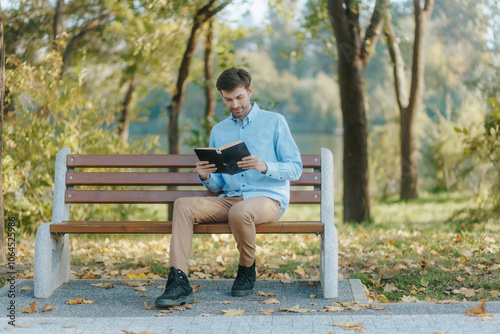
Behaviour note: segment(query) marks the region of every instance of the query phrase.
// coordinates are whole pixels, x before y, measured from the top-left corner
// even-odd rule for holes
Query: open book
[[[209,161],[209,163],[214,164],[217,168],[216,173],[226,173],[231,175],[242,172],[244,170],[236,165],[240,161],[245,157],[250,155],[250,154],[246,145],[243,141],[237,141],[223,145],[219,148],[212,147],[196,148],[194,150],[200,161]]]

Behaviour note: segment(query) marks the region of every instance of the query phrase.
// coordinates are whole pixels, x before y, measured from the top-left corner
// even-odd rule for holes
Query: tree
[[[187,80],[190,70],[191,62],[194,54],[198,36],[204,24],[208,21],[216,14],[226,7],[232,0],[226,0],[218,4],[216,0],[211,0],[198,10],[196,12],[193,18],[193,24],[191,28],[191,32],[179,67],[177,80],[170,105],[167,108],[169,116],[169,130],[168,134],[169,146],[169,154],[179,154],[179,117],[184,100],[188,81]]]
[[[4,103],[5,81],[5,52],[3,34],[3,16],[2,9],[0,3],[0,175],[3,175],[2,170],[2,166],[1,162],[3,159],[3,142],[2,138],[3,134],[3,125]],[[4,211],[3,188],[2,178],[0,176],[0,245],[0,263],[6,262],[6,248],[5,242],[6,238],[4,218]]]
[[[364,77],[365,71],[371,59],[382,30],[384,19],[384,11],[388,4],[388,0],[377,0],[369,24],[364,34],[360,25],[359,1],[345,0],[328,0],[327,5],[329,16],[336,40],[338,53],[338,74],[344,130],[343,176],[344,188],[343,196],[344,214],[344,221],[360,222],[370,219],[370,203],[367,140],[367,125],[364,92]]]
[[[421,107],[422,101],[422,93],[424,86],[425,39],[425,32],[433,10],[434,0],[425,0],[424,6],[422,7],[419,0],[414,0],[414,10],[415,24],[410,88],[409,98],[407,94],[406,80],[403,57],[400,50],[398,40],[392,22],[391,14],[388,7],[386,11],[386,18],[385,33],[390,56],[393,63],[394,83],[396,94],[397,103],[400,111],[400,136],[401,158],[401,179],[400,198],[404,200],[418,198],[418,174],[414,133],[416,115]]]

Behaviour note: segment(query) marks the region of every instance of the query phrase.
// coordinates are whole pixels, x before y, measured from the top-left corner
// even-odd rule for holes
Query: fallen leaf
[[[256,294],[256,295],[261,296],[276,296],[276,294],[274,293],[265,293],[261,291],[258,291]]]
[[[143,291],[143,292],[148,290],[144,287],[137,287],[133,289],[136,291]]]
[[[271,298],[272,299],[268,299],[261,302],[263,304],[267,304],[265,305],[272,304],[280,304],[280,303],[277,299]]]
[[[245,310],[227,309],[229,310],[219,310],[219,311],[224,313],[224,316],[242,316],[244,314]]]
[[[274,313],[274,311],[272,308],[270,309],[261,310],[260,313],[262,315],[269,315]]]
[[[36,303],[35,301],[29,304],[29,305],[31,309],[33,312],[37,312],[38,311],[36,307]]]
[[[71,325],[62,325],[62,328],[73,328],[77,326],[73,324]]]
[[[486,311],[486,304],[487,300],[486,299],[482,299],[480,300],[481,304],[477,305],[466,310],[466,315],[471,316],[475,316],[481,319],[478,320],[494,320],[494,319],[491,314]]]
[[[498,297],[500,296],[500,292],[497,290],[493,290],[489,292],[492,297]]]
[[[90,284],[91,286],[98,287],[104,289],[109,289],[114,288],[114,285],[111,283],[98,283],[96,284]]]
[[[391,283],[390,284],[386,284],[383,291],[387,293],[394,292],[396,292],[400,290],[400,289],[395,286],[395,284]]]
[[[47,303],[43,305],[40,311],[40,312],[44,312],[51,311],[54,309],[55,305],[56,304],[54,304]]]
[[[221,301],[220,304],[229,304],[233,303],[233,301]]]
[[[203,313],[204,314],[200,314],[197,316],[204,317],[209,317],[213,316],[213,314],[209,314]]]
[[[423,278],[422,277],[420,284],[424,287],[428,287],[429,283],[429,281],[428,281]]]
[[[303,313],[309,312],[309,309],[302,309],[298,306],[301,304],[298,304],[292,307],[286,308],[287,307],[278,308],[278,311],[283,312]]]
[[[153,305],[152,306],[148,306],[146,301],[144,301],[145,309],[150,310],[157,309],[157,307]]]
[[[357,324],[353,322],[334,322],[330,324],[335,327],[340,327],[349,330],[355,330],[361,333],[366,333],[366,329],[363,325],[363,323],[361,323]]]
[[[458,289],[456,289],[452,291],[454,294],[462,294],[466,297],[468,298],[474,296],[476,292],[474,290],[465,288],[466,287],[463,287],[457,290]]]
[[[304,270],[301,266],[297,266],[297,268],[293,271],[302,277],[305,277],[306,275],[305,271]]]
[[[27,285],[24,286],[18,290],[22,291],[26,291],[33,290],[33,288]]]
[[[402,298],[402,302],[407,303],[414,303],[419,302],[419,299],[414,296],[403,296]]]
[[[460,276],[457,276],[456,279],[458,281],[461,283],[463,283],[465,279]]]
[[[385,296],[381,296],[378,298],[380,302],[385,303],[390,303],[390,302]]]
[[[190,286],[192,287],[194,292],[197,293],[195,292],[199,292],[199,289],[200,285],[194,285]]]
[[[193,309],[193,305],[191,304],[183,304],[185,305],[178,306],[174,306],[170,307],[171,310],[184,311],[186,311],[188,309]]]
[[[86,304],[92,304],[96,302],[97,301],[87,300],[80,297],[75,298],[77,299],[70,300],[65,303],[69,305]]]
[[[21,312],[24,313],[33,313],[33,310],[30,308],[21,307]]]

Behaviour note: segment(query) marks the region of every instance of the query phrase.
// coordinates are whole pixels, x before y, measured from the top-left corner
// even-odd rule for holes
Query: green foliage
[[[10,92],[10,98],[16,109],[5,118],[3,148],[3,181],[6,216],[17,216],[21,227],[20,232],[34,232],[40,224],[50,221],[52,207],[54,167],[55,156],[58,150],[65,147],[70,147],[73,153],[140,153],[153,151],[157,145],[157,138],[153,137],[133,143],[129,146],[121,143],[114,130],[116,116],[112,111],[117,108],[108,101],[89,98],[84,89],[84,73],[66,77],[65,80],[59,79],[60,69],[60,56],[53,52],[48,54],[38,66],[29,65],[14,58],[9,58],[6,84]],[[73,219],[84,219],[93,213],[105,213],[122,217],[127,214],[123,206],[116,206],[114,210],[100,206],[93,209],[82,206],[74,209],[70,214]]]
[[[488,100],[494,109],[485,117],[481,130],[477,134],[469,127],[455,128],[455,132],[462,134],[462,139],[465,145],[464,156],[468,158],[474,163],[474,167],[470,172],[479,173],[479,181],[476,191],[477,208],[467,209],[459,211],[452,217],[451,221],[464,228],[470,228],[473,224],[484,221],[494,220],[498,221],[500,217],[500,118],[499,113],[500,103],[496,98],[492,97]]]

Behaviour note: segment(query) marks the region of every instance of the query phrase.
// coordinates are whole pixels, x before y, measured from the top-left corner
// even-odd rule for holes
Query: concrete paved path
[[[0,304],[4,314],[0,323],[0,333],[118,333],[183,333],[359,333],[339,327],[334,327],[332,323],[354,322],[370,333],[500,333],[500,302],[486,302],[487,312],[491,313],[493,320],[481,321],[480,318],[467,316],[465,310],[480,303],[476,302],[453,304],[419,303],[374,304],[387,307],[383,310],[368,309],[360,311],[325,312],[318,311],[335,302],[356,301],[366,305],[366,300],[359,280],[344,280],[339,282],[339,297],[333,301],[314,297],[322,295],[318,282],[311,284],[307,281],[295,280],[285,284],[277,280],[257,281],[255,292],[275,293],[275,296],[260,296],[256,294],[241,298],[232,297],[229,293],[233,280],[192,280],[191,285],[199,285],[199,291],[194,295],[197,301],[191,309],[163,313],[156,309],[146,309],[144,305],[152,306],[155,298],[163,292],[165,280],[155,280],[141,289],[121,283],[148,282],[144,280],[74,280],[62,287],[49,299],[34,299],[33,291],[23,287],[33,287],[33,280],[16,280],[14,297],[8,284],[0,290]],[[55,304],[53,311],[30,314],[20,312],[22,307],[28,308],[34,300],[38,310],[46,303]],[[96,302],[92,304],[69,305],[65,303],[79,297]],[[310,311],[305,313],[283,312],[278,308],[291,308],[297,305]],[[244,310],[243,316],[224,316],[223,310]],[[16,327],[10,330],[9,323],[12,309],[11,305],[15,305],[14,315]],[[105,290],[90,284],[113,283],[114,288]],[[265,304],[261,302],[271,298],[278,300],[279,304]],[[272,309],[274,313],[261,316],[261,310]]]

